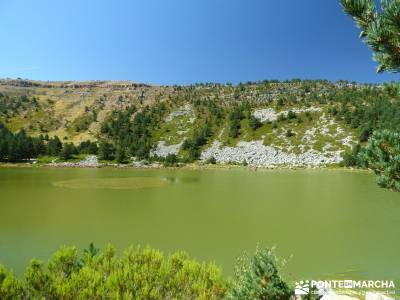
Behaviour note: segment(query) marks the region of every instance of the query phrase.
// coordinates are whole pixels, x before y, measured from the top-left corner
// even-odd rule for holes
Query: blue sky
[[[358,32],[351,19],[342,13],[338,0],[220,0],[71,0],[0,0],[0,34],[1,40],[0,77],[17,77],[46,80],[83,80],[96,79],[129,80],[158,84],[185,84],[197,82],[239,82],[268,79],[290,79],[294,78],[311,79],[321,78],[335,81],[341,79],[363,82],[379,82],[399,79],[397,74],[376,74],[371,52],[358,38]]]

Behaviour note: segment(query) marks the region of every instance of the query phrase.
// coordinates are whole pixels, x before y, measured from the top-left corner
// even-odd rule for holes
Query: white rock
[[[290,111],[284,111],[277,113],[274,109],[270,108],[265,108],[267,109],[260,109],[253,112],[253,116],[260,120],[262,122],[270,121],[274,121],[277,120],[278,116],[281,115],[287,116],[289,112]],[[310,112],[317,112],[321,111],[321,108],[313,107],[309,107],[311,108],[306,108],[292,109],[291,111],[295,113]]]
[[[182,145],[182,143],[170,145],[165,145],[165,141],[159,141],[155,150],[154,149],[151,153],[152,156],[165,157],[170,154],[174,154],[177,155]]]
[[[172,121],[174,118],[186,115],[193,115],[193,111],[190,105],[187,104],[179,109],[179,110],[173,112],[165,118],[165,121],[168,122]],[[191,123],[193,123],[195,119],[193,116],[189,121]]]
[[[298,154],[282,151],[270,146],[263,145],[263,140],[247,142],[241,141],[234,147],[221,147],[221,142],[216,141],[207,149],[202,152],[200,159],[204,161],[212,157],[214,157],[218,163],[241,163],[245,161],[251,166],[266,167],[279,165],[294,166],[316,166],[334,164],[342,162],[341,151],[330,151],[320,152],[313,150],[307,150],[306,152]]]

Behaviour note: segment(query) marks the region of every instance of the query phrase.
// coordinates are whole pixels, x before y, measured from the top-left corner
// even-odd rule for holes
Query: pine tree
[[[400,72],[400,0],[381,0],[381,4],[378,8],[374,0],[340,0],[345,12],[353,17],[358,27],[362,30],[360,35],[371,48],[374,52],[374,58],[379,65],[378,72],[388,71],[393,72]],[[370,138],[371,129],[370,126],[365,124],[360,139],[366,141],[368,138],[368,144],[357,156],[365,166],[373,170],[377,176],[377,182],[382,187],[400,191],[400,134],[385,124],[384,130],[375,131]],[[398,92],[398,87],[386,87],[385,89],[393,98]],[[395,120],[398,118],[391,118]]]
[[[360,36],[374,52],[374,58],[378,65],[377,72],[387,71],[394,72],[400,72],[400,0],[381,0],[380,6],[377,6],[375,0],[340,0],[344,10],[348,15],[352,16],[356,24],[361,30]]]

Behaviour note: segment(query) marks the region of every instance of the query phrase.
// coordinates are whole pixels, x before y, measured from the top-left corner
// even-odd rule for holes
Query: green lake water
[[[149,245],[167,252],[183,250],[199,260],[214,261],[222,267],[225,274],[231,275],[236,258],[244,251],[254,251],[257,245],[277,246],[279,256],[291,257],[284,272],[291,279],[380,279],[400,281],[400,194],[377,188],[372,175],[365,172],[354,172],[339,170],[311,170],[251,171],[246,169],[193,171],[189,170],[74,169],[18,168],[0,168],[0,262],[21,275],[30,258],[35,257],[46,261],[60,245],[76,245],[82,249],[92,242],[101,247],[110,242],[120,251],[130,245]]]

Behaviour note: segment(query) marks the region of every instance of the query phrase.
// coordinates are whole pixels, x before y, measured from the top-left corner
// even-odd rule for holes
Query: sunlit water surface
[[[221,266],[226,274],[232,274],[235,259],[244,251],[253,251],[258,244],[276,246],[279,255],[290,259],[285,270],[286,276],[292,279],[386,279],[400,281],[400,194],[384,190],[377,187],[371,174],[336,170],[311,170],[251,171],[246,169],[193,171],[185,170],[74,169],[16,168],[0,168],[0,262],[21,275],[30,258],[35,257],[46,261],[60,245],[76,245],[82,249],[92,242],[101,247],[111,242],[119,251],[130,245],[149,245],[167,252],[183,249],[199,260],[214,261]]]

